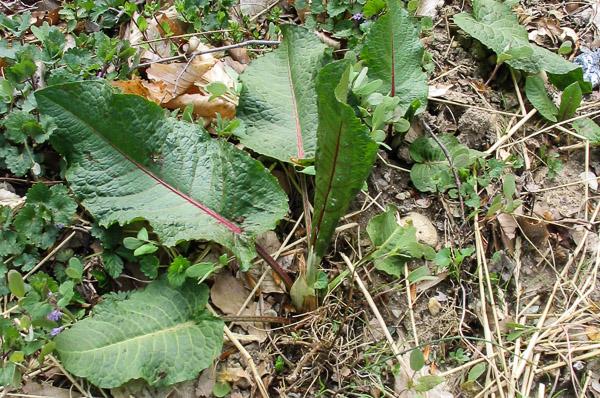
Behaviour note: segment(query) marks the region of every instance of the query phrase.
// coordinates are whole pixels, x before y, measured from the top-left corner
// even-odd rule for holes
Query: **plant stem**
[[[289,292],[290,288],[291,289],[293,282],[291,278],[287,273],[271,256],[266,250],[265,248],[258,244],[255,245],[257,253],[277,274],[281,278]]]

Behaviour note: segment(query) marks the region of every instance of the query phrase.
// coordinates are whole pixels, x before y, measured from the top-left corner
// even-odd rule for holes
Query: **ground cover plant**
[[[401,0],[261,2],[201,1],[79,1],[3,2],[0,11],[0,191],[1,391],[8,396],[179,396],[183,397],[418,396],[600,396],[598,253],[597,146],[600,139],[598,90],[576,56],[593,50],[600,36],[597,4],[537,4],[475,0],[469,3]]]

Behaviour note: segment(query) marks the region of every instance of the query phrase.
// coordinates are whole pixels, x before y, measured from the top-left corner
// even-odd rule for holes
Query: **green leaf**
[[[8,287],[11,293],[16,297],[21,298],[25,296],[25,286],[22,275],[18,271],[14,270],[9,270],[7,276],[8,283]]]
[[[401,226],[396,223],[395,216],[397,211],[395,207],[390,205],[385,212],[372,218],[367,226],[367,232],[375,248],[371,256],[377,269],[387,273],[398,278],[403,272],[403,268],[405,263],[412,258],[434,257],[435,253],[432,248],[417,241],[415,228],[411,226]]]
[[[577,109],[581,103],[582,99],[582,91],[579,83],[575,82],[565,88],[561,96],[561,101],[560,106],[558,112],[558,119],[561,121],[572,118],[574,116]]]
[[[339,219],[343,216],[370,173],[376,155],[377,145],[370,137],[368,128],[355,116],[353,108],[346,103],[351,65],[350,61],[342,60],[330,64],[323,68],[319,75],[317,85],[319,117],[318,136],[318,146],[315,165],[316,170],[314,212],[311,236],[311,244],[319,258],[324,256]]]
[[[174,289],[164,279],[150,284],[143,290],[132,293],[128,299],[110,302],[98,309],[94,315],[79,322],[56,337],[56,348],[63,366],[74,375],[86,378],[93,384],[102,388],[115,388],[132,379],[144,379],[151,385],[169,385],[196,377],[200,371],[210,366],[221,350],[222,342],[223,322],[209,315],[204,308],[208,299],[208,290],[205,285],[189,284],[180,289]]]
[[[224,397],[228,395],[231,391],[231,387],[229,383],[225,381],[219,381],[214,384],[213,389],[213,395],[218,398]]]
[[[185,270],[186,277],[198,279],[204,278],[215,270],[215,264],[208,262],[204,262],[196,264],[191,266]]]
[[[369,18],[370,18],[375,15],[382,11],[385,7],[386,3],[385,0],[367,0],[364,6],[363,7],[363,13],[364,17]]]
[[[102,227],[117,223],[122,225],[144,217],[152,226],[153,230],[165,246],[173,246],[183,240],[201,239],[212,240],[229,248],[239,257],[245,268],[256,254],[253,245],[256,234],[269,230],[287,211],[286,197],[275,178],[257,161],[227,142],[213,139],[200,126],[165,117],[160,107],[138,96],[113,94],[111,86],[99,81],[88,81],[52,86],[36,92],[36,98],[41,112],[54,118],[59,129],[52,135],[51,143],[66,157],[69,164],[66,177],[74,191],[83,199],[82,203],[96,218]]]
[[[83,275],[83,269],[84,269],[83,265],[79,259],[75,257],[72,257],[69,261],[68,266],[65,271],[65,272],[68,277],[77,281],[81,280]]]
[[[410,356],[410,366],[413,371],[418,371],[423,367],[425,363],[425,359],[423,354],[420,349],[416,348],[411,351]]]
[[[410,146],[409,150],[411,157],[416,163],[412,168],[410,173],[412,182],[417,189],[423,192],[442,192],[450,188],[455,187],[455,181],[447,159],[443,151],[434,139],[428,136],[422,136],[415,140]],[[472,150],[463,145],[453,136],[449,134],[443,134],[439,138],[449,152],[453,162],[454,167],[458,169],[468,167],[473,164],[480,155],[478,151]]]
[[[144,244],[144,242],[133,237],[125,237],[123,240],[123,244],[127,249],[134,250],[138,248]]]
[[[173,259],[168,269],[168,280],[170,284],[176,287],[182,286],[185,281],[187,269],[190,267],[191,263],[188,259],[182,256],[178,256]]]
[[[59,292],[61,297],[58,301],[57,304],[58,307],[63,308],[70,304],[71,300],[74,296],[74,290],[75,285],[72,280],[68,280],[61,284],[59,288]]]
[[[492,50],[498,55],[503,54],[512,55],[505,62],[512,67],[530,73],[537,73],[542,70],[556,74],[564,74],[576,69],[577,65],[569,62],[557,54],[529,42],[527,29],[519,24],[517,15],[512,12],[510,2],[498,2],[494,0],[473,0],[473,14],[461,13],[454,16],[454,21],[460,28]],[[530,51],[522,50],[530,47],[531,56],[524,56]]]
[[[588,94],[592,92],[592,87],[591,83],[583,79],[583,69],[579,67],[565,74],[554,74],[548,73],[548,80],[555,86],[560,90],[565,90],[571,83],[578,82],[582,90],[582,94]]]
[[[212,101],[213,99],[223,95],[228,92],[228,88],[224,83],[218,82],[210,82],[206,87],[206,91],[208,91],[211,95],[208,101]]]
[[[418,378],[416,386],[413,388],[417,392],[425,392],[430,390],[434,388],[438,385],[444,382],[444,378],[440,376],[432,375],[426,375]]]
[[[113,252],[107,251],[102,252],[102,259],[106,272],[114,279],[118,278],[121,274],[123,270],[124,264],[123,259],[117,254]]]
[[[369,78],[374,79],[381,79],[384,83],[379,92],[400,98],[399,112],[402,116],[409,110],[411,105],[415,100],[419,101],[419,109],[424,109],[427,103],[428,91],[427,77],[421,66],[424,50],[420,40],[420,26],[418,22],[409,16],[407,11],[400,7],[399,0],[389,0],[387,13],[378,19],[372,26],[366,37],[362,56],[369,68]]]
[[[410,272],[407,278],[410,283],[416,283],[422,280],[431,279],[431,274],[427,266],[422,266]]]
[[[470,369],[468,375],[467,380],[470,381],[475,381],[485,372],[487,367],[486,363],[481,362],[477,364]]]
[[[548,96],[544,82],[542,78],[536,75],[526,77],[525,93],[528,99],[543,117],[550,121],[555,122],[557,121],[556,115],[558,114],[558,110],[556,106]]]
[[[138,232],[136,237],[137,237],[138,240],[144,241],[148,241],[149,239],[149,235],[147,230],[145,229],[147,228],[141,228]]]
[[[584,118],[573,121],[572,126],[578,134],[585,137],[589,139],[591,144],[597,145],[600,144],[600,126],[593,121],[592,119],[588,118]]]
[[[451,249],[447,247],[442,249],[436,254],[436,256],[434,260],[435,264],[442,268],[446,268],[450,265],[452,264],[452,256]]]
[[[244,123],[247,128],[235,132],[242,143],[256,152],[287,162],[297,159],[312,159],[315,155],[317,136],[317,106],[315,86],[316,76],[324,61],[324,51],[326,47],[313,32],[302,27],[291,25],[282,25],[281,29],[283,33],[283,39],[278,49],[253,61],[240,77],[243,87],[237,112],[238,116]]]
[[[148,254],[152,254],[158,250],[157,246],[151,243],[146,243],[139,247],[134,250],[134,256],[140,256]]]
[[[159,260],[156,256],[143,256],[140,260],[140,269],[149,279],[154,279],[158,276]]]

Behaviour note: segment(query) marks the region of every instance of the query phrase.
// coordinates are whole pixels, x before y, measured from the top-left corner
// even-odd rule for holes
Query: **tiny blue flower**
[[[60,310],[56,309],[52,311],[47,315],[47,319],[51,321],[58,321],[60,320],[62,316],[62,312]]]
[[[64,328],[64,326],[60,326],[62,327],[53,328],[50,333],[51,336],[53,337],[59,334]]]
[[[354,14],[351,18],[351,19],[356,21],[360,21],[364,19],[364,15],[361,13],[358,13]]]

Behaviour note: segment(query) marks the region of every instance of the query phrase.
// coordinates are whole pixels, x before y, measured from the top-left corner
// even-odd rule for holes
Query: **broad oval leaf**
[[[291,25],[282,25],[283,39],[278,49],[252,62],[241,76],[243,87],[237,112],[238,116],[245,124],[245,129],[240,129],[238,137],[242,143],[256,152],[287,162],[297,159],[311,159],[315,157],[317,122],[318,122],[315,86],[316,76],[323,63],[325,46],[314,33],[302,27]]]
[[[531,103],[540,113],[543,117],[550,121],[555,122],[557,121],[558,108],[549,97],[543,80],[540,76],[535,75],[526,77],[525,93],[528,99]]]
[[[356,116],[352,107],[346,103],[348,92],[350,61],[342,60],[330,64],[323,68],[319,75],[317,85],[319,117],[318,136],[318,146],[315,165],[316,170],[314,216],[311,234],[311,243],[318,257],[324,256],[339,219],[343,216],[370,173],[378,148],[376,142],[370,137],[369,130]]]
[[[536,73],[542,70],[556,74],[565,74],[577,68],[577,66],[558,55],[546,49],[529,42],[527,30],[519,24],[518,17],[512,11],[509,2],[502,3],[494,0],[473,0],[473,14],[461,13],[457,14],[453,17],[454,21],[460,28],[492,50],[498,55],[508,53],[515,50],[530,47],[532,55],[528,57],[517,57],[505,61],[512,67],[532,73]]]
[[[128,299],[120,301],[111,299],[97,306],[95,315],[78,322],[55,338],[56,348],[65,369],[77,376],[86,378],[100,388],[112,388],[117,387],[132,379],[143,379],[152,385],[168,385],[194,378],[202,370],[210,366],[222,348],[223,322],[207,313],[205,307],[208,300],[208,287],[190,283],[176,290],[163,279],[150,284],[142,291],[133,292]]]
[[[416,100],[420,103],[419,108],[423,110],[427,102],[428,92],[427,77],[421,66],[424,50],[419,38],[420,26],[408,13],[405,9],[401,8],[398,0],[390,0],[388,4],[389,10],[373,24],[366,38],[362,56],[369,68],[369,77],[373,79],[381,79],[384,83],[381,90],[384,94],[390,93],[400,98],[399,106],[402,114],[406,112]]]
[[[52,86],[36,92],[36,98],[41,112],[53,117],[59,128],[53,136],[52,144],[68,159],[69,167],[65,175],[72,188],[83,200],[82,204],[105,226],[115,223],[124,224],[140,218],[148,220],[164,244],[171,247],[181,240],[201,239],[212,240],[230,248],[246,266],[255,255],[253,244],[255,235],[271,228],[287,212],[287,198],[274,177],[257,161],[227,142],[213,139],[200,126],[168,118],[160,107],[138,96],[114,94],[108,85],[99,81],[89,81]]]

